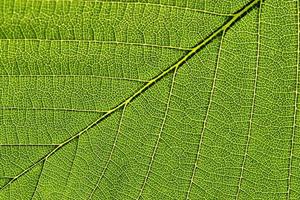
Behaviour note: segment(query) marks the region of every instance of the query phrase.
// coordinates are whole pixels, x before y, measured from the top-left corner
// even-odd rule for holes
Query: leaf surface
[[[300,199],[300,152],[298,108],[300,36],[300,0],[241,0],[219,1],[179,0],[175,1],[139,0],[96,1],[92,0],[0,0],[0,199],[209,199]]]

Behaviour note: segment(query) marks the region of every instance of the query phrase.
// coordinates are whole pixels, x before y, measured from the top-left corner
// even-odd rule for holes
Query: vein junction
[[[63,147],[68,144],[75,139],[79,138],[83,134],[92,128],[96,126],[102,121],[104,120],[112,114],[120,109],[124,108],[124,107],[129,105],[134,99],[147,90],[157,82],[163,78],[168,74],[176,70],[184,64],[196,54],[200,50],[213,40],[215,38],[225,32],[236,22],[245,14],[259,2],[262,0],[254,0],[246,6],[235,14],[233,14],[231,19],[227,21],[224,25],[219,28],[204,40],[191,49],[187,54],[176,62],[176,63],[165,70],[145,83],[139,90],[119,104],[102,114],[98,119],[87,126],[79,132],[58,145],[51,151],[43,157],[32,164],[32,165],[25,169],[14,177],[1,188],[0,189],[1,192],[3,190],[16,180],[24,175],[40,163],[44,163],[48,158],[54,154]]]

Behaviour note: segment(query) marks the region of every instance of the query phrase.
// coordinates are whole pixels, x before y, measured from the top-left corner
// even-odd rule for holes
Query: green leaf
[[[227,1],[205,0],[35,0],[0,0],[0,199],[36,199],[40,200],[57,199],[222,199],[300,199],[300,140],[298,112],[300,36],[300,0],[233,0]]]

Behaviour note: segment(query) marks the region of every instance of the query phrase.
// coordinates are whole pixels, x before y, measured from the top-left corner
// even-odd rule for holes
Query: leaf
[[[0,199],[232,199],[300,199],[300,152],[298,108],[300,33],[300,1],[268,0],[232,0],[228,1],[200,0],[119,0],[115,1],[87,0],[0,0]]]

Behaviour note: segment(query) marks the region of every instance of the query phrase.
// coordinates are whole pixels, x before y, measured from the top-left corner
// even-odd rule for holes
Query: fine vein
[[[288,168],[288,172],[287,191],[287,200],[289,200],[290,199],[291,189],[292,168],[293,151],[296,129],[296,122],[298,110],[297,106],[298,100],[298,94],[299,76],[299,66],[300,58],[299,60],[300,52],[300,10],[299,1],[296,2],[297,6],[297,16],[298,32],[297,51],[297,58],[296,77],[296,82],[295,93],[294,106],[293,125],[290,149],[289,161]]]
[[[257,52],[256,61],[255,74],[254,85],[252,101],[250,115],[248,132],[247,136],[246,145],[243,157],[241,168],[241,170],[238,182],[236,197],[236,200],[239,199],[243,177],[244,172],[245,164],[247,158],[249,147],[251,136],[252,126],[253,122],[254,108],[256,96],[257,87],[258,73],[259,64],[260,54],[260,39],[261,35],[260,35],[261,15],[262,5],[262,1],[260,0],[258,15],[258,27],[257,32],[258,30],[257,39]]]
[[[151,6],[158,6],[167,8],[176,9],[180,9],[189,11],[200,12],[206,14],[208,14],[220,16],[233,16],[233,14],[225,13],[217,13],[212,11],[197,9],[196,8],[182,7],[174,5],[161,4],[145,2],[129,2],[113,1],[109,1],[109,3],[115,3],[122,4],[120,3],[126,4],[130,4]],[[107,1],[99,0],[101,1],[96,1],[98,2],[107,3]]]
[[[171,84],[170,89],[166,106],[166,108],[162,122],[158,136],[152,153],[151,156],[150,163],[149,163],[147,171],[139,193],[137,198],[135,199],[139,200],[142,195],[146,184],[149,178],[150,173],[153,165],[154,161],[158,148],[162,135],[163,130],[165,126],[166,120],[168,113],[170,105],[170,103],[173,91],[175,80],[178,68],[178,66],[177,66],[174,71]]]
[[[50,147],[53,146],[51,147],[59,146],[59,144],[0,144],[0,147],[14,147],[12,146],[19,147],[48,147],[46,146]]]
[[[80,112],[97,113],[105,113],[106,111],[95,110],[81,109],[62,108],[33,108],[17,107],[0,107],[0,110],[8,110],[13,111],[11,110],[20,111],[48,111],[65,112]]]
[[[96,120],[94,121],[79,132],[71,137],[67,139],[60,144],[50,152],[27,168],[25,169],[14,177],[0,189],[0,191],[4,190],[7,187],[12,183],[35,167],[38,163],[42,162],[47,159],[63,147],[68,144],[76,138],[83,134],[92,128],[96,126],[102,121],[121,108],[130,103],[137,97],[148,89],[168,74],[177,68],[178,68],[188,61],[192,57],[202,48],[212,41],[218,35],[229,28],[241,17],[261,0],[254,0],[246,6],[232,17],[229,21],[219,28],[204,40],[194,47],[184,56],[180,59],[173,65],[166,69],[156,76],[151,79],[142,87],[136,92],[122,102],[105,113]]]
[[[108,159],[105,165],[103,170],[102,170],[101,174],[98,179],[96,184],[89,196],[88,200],[90,200],[93,196],[94,193],[99,186],[99,185],[101,181],[104,176],[107,169],[112,160],[112,157],[116,147],[117,141],[121,131],[121,127],[124,116],[125,111],[127,104],[125,104],[122,111],[121,117],[119,123],[117,132],[114,140],[110,154]]]
[[[148,81],[136,78],[122,77],[104,76],[99,75],[87,74],[72,74],[74,75],[68,74],[38,74],[34,75],[34,74],[29,75],[23,74],[25,75],[16,75],[10,74],[12,75],[6,74],[2,74],[0,77],[6,77],[11,78],[9,77],[16,78],[43,78],[47,77],[52,78],[94,78],[116,80],[120,80],[129,81],[146,83]]]
[[[191,178],[190,181],[189,186],[186,197],[187,200],[189,199],[189,197],[192,187],[194,180],[197,167],[197,164],[200,158],[200,153],[202,146],[203,139],[204,133],[206,129],[208,118],[212,102],[213,102],[213,97],[216,86],[217,74],[219,66],[222,48],[223,41],[225,33],[225,31],[224,29],[221,39],[218,54],[217,58],[217,62],[216,64],[212,86],[208,103],[208,105],[203,123],[203,126],[200,134],[200,138],[197,150],[196,157],[194,164],[194,165]]]
[[[43,173],[46,160],[45,159],[42,163],[41,171],[40,171],[37,182],[36,181],[36,185],[33,193],[31,197],[31,200],[33,199],[36,193],[36,192],[38,189],[39,184],[42,174]]]
[[[105,44],[124,45],[137,46],[155,48],[161,48],[178,50],[183,51],[187,51],[191,50],[190,48],[173,46],[162,45],[152,44],[142,43],[138,43],[119,41],[105,41],[97,40],[77,39],[57,39],[37,38],[7,38],[1,39],[0,37],[0,41],[20,41],[39,42],[77,42],[94,43]]]

